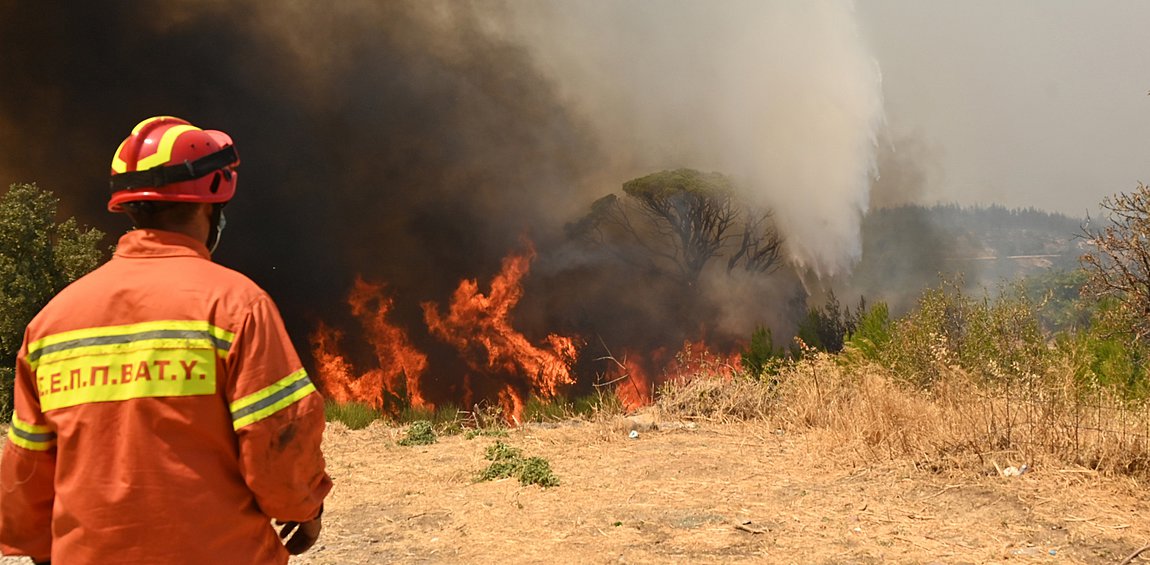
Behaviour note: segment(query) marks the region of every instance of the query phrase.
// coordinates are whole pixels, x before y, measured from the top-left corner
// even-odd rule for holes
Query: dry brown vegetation
[[[991,380],[974,377],[961,369],[936,363],[929,388],[908,385],[886,368],[872,363],[844,361],[844,357],[819,354],[793,364],[770,383],[731,378],[700,378],[662,389],[658,404],[668,414],[715,422],[764,419],[777,429],[800,433],[817,432],[836,446],[836,455],[863,464],[884,460],[908,460],[927,470],[955,470],[990,473],[1009,466],[1078,466],[1106,474],[1143,480],[1150,477],[1150,415],[1144,400],[1126,400],[1105,387],[1083,387],[1070,368],[1052,369],[1049,374],[1022,379]]]
[[[322,546],[295,564],[413,563],[1120,563],[1150,538],[1150,515],[1143,509],[1146,413],[1097,392],[1085,399],[1069,373],[1025,385],[995,386],[941,365],[930,390],[907,385],[876,364],[844,363],[842,358],[816,354],[785,369],[773,382],[705,375],[663,389],[656,405],[636,415],[601,413],[594,418],[519,427],[500,440],[549,461],[561,484],[547,490],[514,481],[475,482],[493,438],[456,435],[424,448],[399,448],[402,429],[379,424],[354,432],[333,423],[326,444],[337,487],[330,504],[328,527]]]

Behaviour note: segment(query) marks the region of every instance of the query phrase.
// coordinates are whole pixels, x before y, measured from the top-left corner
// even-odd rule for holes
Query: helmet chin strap
[[[226,226],[226,218],[223,213],[223,204],[214,204],[211,219],[211,228],[207,244],[210,254],[214,254],[220,242],[224,230]]]

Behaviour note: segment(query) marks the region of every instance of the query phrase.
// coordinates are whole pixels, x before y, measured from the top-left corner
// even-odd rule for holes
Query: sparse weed
[[[571,400],[561,395],[554,398],[546,399],[535,396],[531,396],[525,403],[521,417],[523,422],[554,422],[588,417],[594,414],[599,408],[600,399],[593,395],[580,397]]]
[[[470,440],[479,437],[508,437],[508,432],[506,428],[498,427],[493,428],[486,428],[470,429],[464,432],[464,438]]]
[[[354,430],[363,429],[382,416],[381,412],[366,404],[356,402],[340,403],[328,399],[325,403],[325,420],[330,421],[336,421],[341,422],[349,428]]]

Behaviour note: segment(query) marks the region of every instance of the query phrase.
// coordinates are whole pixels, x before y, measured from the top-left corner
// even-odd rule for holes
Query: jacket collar
[[[169,257],[199,257],[210,260],[210,254],[205,244],[181,233],[152,229],[136,229],[123,235],[119,240],[114,255],[119,257],[130,258]]]

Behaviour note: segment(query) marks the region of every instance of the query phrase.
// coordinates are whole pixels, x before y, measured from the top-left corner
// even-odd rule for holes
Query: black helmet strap
[[[112,175],[110,181],[111,192],[149,187],[158,187],[174,183],[197,179],[224,168],[238,162],[238,156],[232,144],[220,150],[191,162],[185,160],[183,164],[171,165],[161,165],[142,171],[127,172]]]

